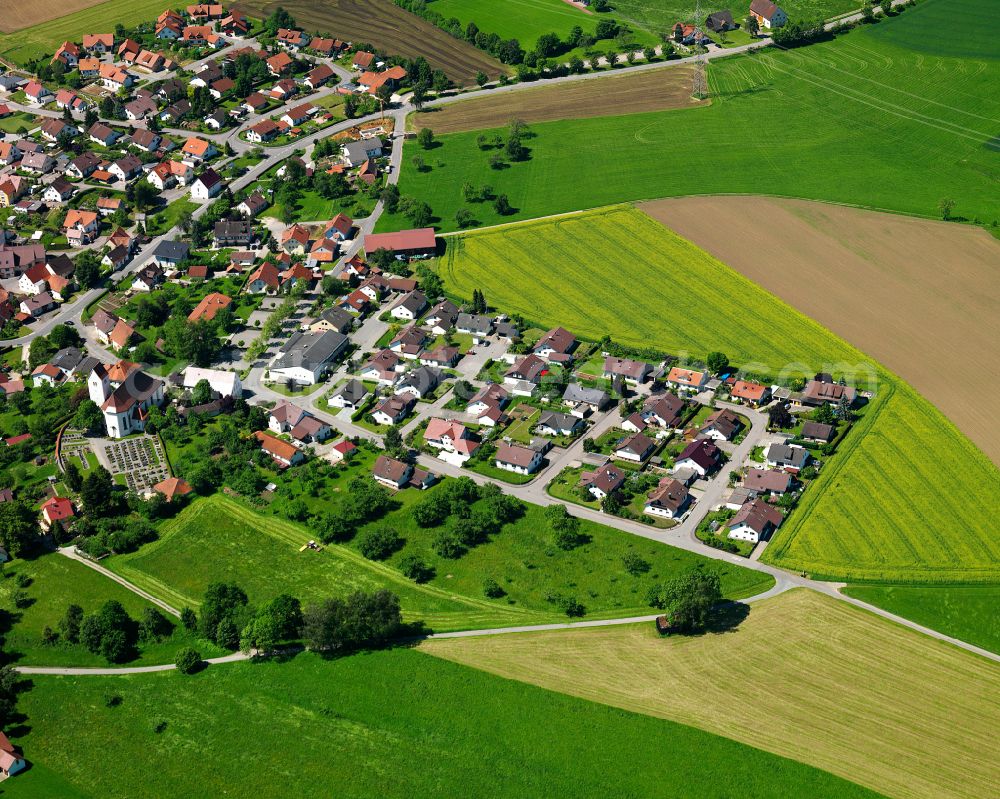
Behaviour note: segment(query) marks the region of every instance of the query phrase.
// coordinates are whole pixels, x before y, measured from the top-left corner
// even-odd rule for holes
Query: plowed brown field
[[[807,201],[742,196],[738,197],[699,197],[659,200],[638,206],[644,211],[875,358],[909,382],[944,413],[999,466],[1000,462],[1000,428],[995,423],[1000,407],[1000,343],[997,331],[997,310],[1000,306],[1000,243],[982,229]]]
[[[515,117],[530,123],[567,119],[618,115],[696,106],[706,104],[692,99],[692,69],[688,66],[606,78],[594,79],[556,85],[544,85],[528,90],[498,93],[478,99],[467,100],[416,114],[413,121],[416,127],[430,127],[439,134],[498,127]]]
[[[462,41],[455,39],[437,27],[395,5],[391,0],[290,0],[241,0],[237,7],[256,16],[267,15],[280,5],[292,14],[299,26],[309,31],[318,31],[347,40],[369,43],[389,53],[414,58],[423,55],[433,67],[442,69],[453,80],[461,85],[472,84],[478,70],[494,78],[506,68],[487,54]]]
[[[61,0],[57,2],[17,2],[12,1],[0,3],[0,32],[9,33],[40,24],[56,18],[62,17],[104,2],[104,0]]]

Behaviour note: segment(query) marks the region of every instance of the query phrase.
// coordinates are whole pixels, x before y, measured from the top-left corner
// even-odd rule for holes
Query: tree
[[[84,615],[83,608],[75,604],[70,604],[67,608],[65,614],[59,621],[57,625],[58,629],[64,640],[70,643],[75,644],[80,642],[80,630]]]
[[[199,628],[202,636],[221,645],[235,648],[238,644],[239,634],[238,629],[233,620],[242,616],[248,603],[247,597],[244,591],[234,584],[215,582],[208,586],[200,611]],[[223,622],[230,622],[223,630]],[[219,638],[226,638],[225,643]]]
[[[865,23],[871,23],[875,21],[875,14],[870,2],[866,2],[861,9],[862,17],[862,21]]]
[[[358,548],[362,555],[368,559],[378,561],[386,559],[402,546],[403,542],[398,533],[393,529],[386,526],[381,526],[363,534],[358,541]]]
[[[423,149],[428,150],[434,146],[435,141],[433,131],[429,128],[422,128],[417,135],[417,142]]]
[[[949,198],[942,198],[939,202],[938,206],[942,219],[946,221],[950,220],[952,217],[952,213],[956,204],[954,200]]]
[[[752,38],[756,37],[759,31],[759,24],[757,18],[750,14],[745,21],[745,28],[746,30]]]
[[[191,400],[194,405],[202,405],[211,401],[213,391],[207,379],[201,379],[196,384],[192,390]]]
[[[399,566],[400,571],[407,577],[418,583],[423,583],[427,582],[434,577],[435,569],[422,557],[414,553],[406,554],[400,561]]]
[[[777,429],[783,429],[789,427],[793,424],[792,416],[784,403],[779,401],[771,406],[768,410],[769,427]]]
[[[527,159],[528,150],[522,143],[520,136],[516,135],[510,135],[505,145],[505,152],[508,158],[515,162]]]
[[[837,416],[833,408],[829,404],[825,403],[817,408],[812,414],[812,418],[813,420],[823,424],[834,424],[837,420]]]
[[[455,219],[456,223],[461,230],[474,225],[476,222],[475,218],[470,210],[466,208],[459,208],[455,214]]]
[[[156,608],[148,606],[144,609],[142,618],[139,624],[139,639],[145,641],[158,641],[172,634],[173,626],[169,620]]]
[[[404,444],[402,434],[397,426],[392,426],[386,432],[384,439],[385,450],[389,453],[398,456],[404,449]]]
[[[180,621],[185,630],[193,631],[197,628],[198,622],[196,613],[191,607],[185,607],[181,610],[180,617]]]
[[[84,617],[80,627],[80,639],[90,652],[103,655],[108,662],[119,663],[134,657],[137,632],[137,625],[128,615],[121,603],[115,600],[108,600],[94,613]]]
[[[547,520],[555,534],[554,540],[557,547],[564,550],[571,550],[584,542],[584,538],[580,533],[580,523],[578,518],[569,514],[565,505],[551,505],[546,508],[544,513]]]
[[[381,190],[380,198],[383,203],[384,209],[387,213],[393,214],[397,212],[400,196],[398,186],[394,184],[388,184]]]
[[[479,87],[483,87],[489,80],[487,75],[483,71],[478,71],[475,77],[475,81]]]
[[[356,592],[344,599],[328,599],[322,602],[309,604],[303,612],[303,622],[302,635],[311,649],[319,651],[349,651],[363,647],[381,646],[395,636],[403,624],[398,597],[384,589],[372,593]]]
[[[426,202],[420,201],[412,205],[410,210],[409,217],[415,228],[427,227],[430,223],[433,217],[433,213],[430,207]]]
[[[17,500],[0,503],[0,543],[11,557],[17,557],[28,549],[37,539],[38,527],[36,512],[25,500]]]
[[[649,571],[651,567],[648,561],[644,559],[636,553],[630,551],[623,556],[622,561],[626,571],[633,576],[639,576]]]
[[[430,527],[439,525],[447,518],[451,510],[451,504],[446,494],[441,491],[433,491],[428,493],[413,505],[411,509],[411,514],[415,522],[422,527]]]
[[[99,406],[89,398],[80,403],[73,417],[72,424],[73,427],[84,431],[86,435],[92,436],[99,435],[105,428],[104,416]],[[79,491],[80,487],[73,489]]]
[[[891,12],[892,8],[892,0],[881,0],[880,4],[880,8],[882,12],[885,16],[889,16]]]
[[[90,250],[83,252],[76,258],[74,276],[81,287],[87,289],[92,288],[98,284],[101,274],[100,265],[96,255]]]
[[[448,559],[456,559],[460,557],[465,553],[466,549],[454,531],[447,529],[442,529],[435,537],[432,543],[432,548],[440,557]]]
[[[83,478],[79,468],[75,462],[69,462],[66,468],[65,475],[66,482],[71,490],[78,493],[82,485]]]
[[[110,472],[102,466],[99,466],[84,478],[80,493],[84,508],[90,517],[97,517],[115,515],[110,512],[113,507],[113,496],[114,484]]]
[[[717,375],[727,368],[729,364],[728,358],[725,354],[716,351],[708,354],[706,361],[708,368],[712,373]]]
[[[513,210],[509,202],[507,195],[503,194],[499,194],[494,198],[493,205],[494,209],[497,214],[503,216],[509,215]]]
[[[185,647],[178,650],[175,659],[175,663],[178,669],[182,674],[189,675],[194,673],[202,667],[202,656],[198,651],[191,647]]]
[[[694,632],[704,630],[710,620],[712,611],[715,605],[722,597],[719,575],[715,572],[696,569],[686,575],[674,579],[664,584],[653,586],[648,596],[651,605],[665,610],[672,628],[684,632]]]
[[[500,598],[506,595],[506,592],[498,582],[492,578],[485,578],[483,585],[483,593],[488,598],[495,599]]]

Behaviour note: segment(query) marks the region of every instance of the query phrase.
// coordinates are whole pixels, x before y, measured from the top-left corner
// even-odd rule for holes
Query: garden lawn
[[[163,3],[156,0],[108,0],[108,1],[13,33],[0,35],[0,55],[22,64],[45,53],[52,54],[64,40],[79,41],[83,32],[95,32],[112,31],[118,23],[128,28],[142,22],[154,21],[163,8]]]
[[[147,216],[146,226],[148,234],[152,236],[164,234],[176,225],[181,215],[185,212],[193,213],[199,206],[196,202],[183,197],[174,201],[164,208]]]
[[[328,794],[334,785],[337,797],[490,796],[494,797],[567,796],[581,797],[691,795],[713,799],[726,797],[829,796],[858,799],[877,795],[822,771],[693,728],[616,709],[502,679],[407,649],[395,649],[326,661],[305,653],[288,662],[237,663],[211,668],[190,678],[176,673],[115,677],[39,677],[20,703],[29,718],[30,733],[15,740],[36,767],[17,778],[16,795],[32,798],[72,795],[57,778],[84,796],[118,799],[137,796],[312,796]],[[657,768],[635,768],[637,751],[655,751]],[[189,755],[195,753],[212,767],[192,769]],[[122,697],[120,705],[108,708],[106,698],[113,694]],[[280,757],[279,768],[259,767]],[[116,746],[106,745],[113,730]]]
[[[21,112],[14,112],[8,116],[0,119],[0,131],[11,134],[16,132],[23,127],[30,130],[35,125],[36,117],[32,114]]]
[[[797,589],[749,606],[749,615],[737,626],[696,636],[657,636],[652,624],[422,642],[420,649],[494,673],[627,709],[690,724],[808,763],[894,797],[976,798],[994,793],[1000,758],[991,743],[1000,720],[1000,676],[995,663],[807,589]]]
[[[496,170],[488,162],[493,150],[479,150],[476,131],[440,136],[440,146],[424,154],[428,169],[418,172],[408,164],[419,145],[407,142],[400,191],[429,203],[442,230],[456,229],[455,211],[466,206],[481,226],[627,201],[699,193],[750,193],[819,199],[935,217],[941,198],[955,199],[954,215],[989,223],[1000,216],[996,187],[1000,174],[1000,57],[995,46],[995,30],[978,23],[994,7],[991,0],[928,0],[892,19],[851,32],[832,41],[789,51],[774,50],[712,61],[707,70],[713,103],[707,107],[534,124],[534,137],[525,140],[530,159]],[[506,194],[515,212],[507,218],[497,215],[490,203],[464,203],[462,188],[466,182]],[[383,215],[379,230],[410,227],[407,218]],[[954,27],[965,31],[961,37],[940,37],[936,32]],[[933,56],[923,48],[933,41]]]
[[[569,552],[554,547],[541,507],[530,506],[522,518],[504,528],[491,541],[474,548],[457,560],[440,559],[430,547],[439,528],[418,528],[406,507],[422,495],[411,491],[398,494],[402,507],[358,532],[385,524],[398,532],[406,544],[385,563],[371,562],[360,555],[355,544],[327,546],[322,552],[298,551],[315,533],[300,525],[260,514],[233,499],[219,495],[200,500],[160,527],[160,539],[134,553],[107,559],[107,566],[151,593],[178,606],[197,604],[211,580],[228,580],[241,585],[255,603],[286,590],[305,601],[383,586],[399,594],[407,619],[420,619],[435,630],[549,622],[565,618],[558,606],[559,599],[572,596],[585,605],[588,618],[632,615],[651,612],[644,598],[650,585],[702,564],[719,571],[727,597],[740,598],[763,592],[774,584],[771,576],[711,560],[583,520],[580,529],[591,541]],[[436,570],[436,576],[426,585],[417,585],[396,570],[399,561],[411,552],[422,555]],[[632,550],[652,564],[648,574],[634,578],[626,573],[621,558]],[[483,581],[490,576],[508,592],[503,600],[484,599]]]
[[[754,372],[772,375],[869,374],[875,396],[860,421],[761,556],[776,565],[833,579],[899,582],[1000,581],[1000,543],[993,531],[995,518],[1000,518],[1000,471],[935,408],[912,389],[836,336],[636,210],[616,208],[504,227],[451,238],[438,270],[450,295],[467,300],[478,287],[499,310],[523,314],[542,327],[561,325],[577,334],[597,338],[605,334],[622,343],[702,358],[715,349]]]
[[[55,630],[68,605],[74,603],[80,605],[86,614],[95,611],[107,600],[118,600],[133,619],[139,620],[144,610],[151,604],[119,584],[84,565],[56,553],[49,553],[30,560],[19,560],[6,565],[0,585],[0,604],[10,616],[12,628],[4,637],[4,651],[19,665],[72,666],[104,666],[106,662],[103,657],[91,653],[82,645],[60,641],[52,646],[42,643],[42,630],[47,626]],[[129,665],[144,665],[173,662],[177,649],[193,644],[201,648],[206,657],[223,653],[208,642],[198,641],[181,627],[174,617],[166,616],[175,626],[173,634],[162,642],[140,643],[140,657]],[[33,581],[25,590],[32,602],[26,609],[16,609],[11,596],[17,587],[14,575],[27,574]]]
[[[994,585],[849,585],[842,592],[956,638],[996,652],[1000,653],[1000,615],[996,612],[1000,604],[1000,586]]]
[[[556,33],[562,41],[566,40],[571,30],[578,25],[585,33],[593,34],[601,18],[613,18],[626,22],[617,15],[589,14],[561,0],[509,0],[505,3],[495,3],[488,0],[433,0],[427,4],[427,8],[440,14],[446,19],[459,18],[464,28],[471,20],[482,32],[498,34],[502,40],[517,39],[526,51],[533,50],[539,37],[545,34]],[[660,43],[660,39],[649,31],[634,27],[628,40],[639,48]],[[591,48],[605,52],[612,49],[622,53],[623,49],[615,39],[602,39]],[[574,56],[584,57],[587,48],[579,47],[559,54],[552,59],[562,62]]]

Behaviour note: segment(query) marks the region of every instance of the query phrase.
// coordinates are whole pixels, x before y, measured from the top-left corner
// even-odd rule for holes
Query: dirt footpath
[[[503,126],[515,117],[530,123],[558,120],[617,115],[692,107],[708,103],[692,99],[693,71],[690,66],[557,85],[541,85],[533,89],[474,99],[415,114],[411,126],[415,128],[430,127],[438,134],[475,130]]]
[[[928,398],[995,462],[1000,465],[1000,336],[1000,242],[983,229],[806,201],[741,196],[667,199],[639,205],[641,209],[886,365]]]

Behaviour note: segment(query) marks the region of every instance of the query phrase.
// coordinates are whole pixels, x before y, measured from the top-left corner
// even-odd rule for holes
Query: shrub
[[[495,599],[500,598],[506,595],[506,592],[501,585],[492,578],[485,578],[483,585],[483,592],[486,597]]]
[[[181,673],[189,675],[194,673],[200,669],[202,665],[202,656],[198,651],[190,647],[184,647],[177,652],[175,662],[178,669]]]
[[[371,560],[381,561],[387,558],[401,547],[403,542],[398,533],[390,527],[381,526],[362,535],[358,542],[358,548],[362,555]]]
[[[402,557],[399,565],[400,571],[407,577],[418,583],[423,583],[427,582],[435,576],[435,569],[420,556],[416,554],[412,553]]]
[[[638,576],[647,572],[650,570],[650,564],[635,552],[628,552],[623,556],[622,561],[626,571],[633,576]]]

